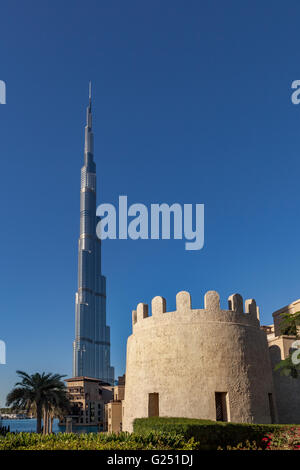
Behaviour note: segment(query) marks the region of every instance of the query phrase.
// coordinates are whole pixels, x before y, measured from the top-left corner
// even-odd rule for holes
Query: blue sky
[[[299,234],[300,107],[291,103],[291,82],[300,78],[299,43],[299,2],[218,0],[185,2],[176,0],[126,1],[12,1],[2,4],[0,33],[1,55],[0,79],[7,83],[7,105],[0,105],[1,204],[0,259],[0,338],[7,343],[7,365],[0,367],[0,405],[16,379],[16,368],[32,372],[40,370],[71,374],[74,331],[74,300],[77,278],[77,242],[79,230],[79,193],[80,169],[83,159],[83,132],[89,80],[93,80],[95,149],[98,178],[98,202],[116,203],[120,194],[127,194],[129,203],[205,203],[205,247],[200,251],[185,251],[183,241],[107,241],[103,243],[103,273],[107,276],[108,320],[111,327],[112,359],[117,375],[124,373],[126,340],[131,331],[131,311],[139,301],[149,302],[156,294],[166,297],[168,310],[174,309],[176,292],[190,290],[194,307],[202,308],[204,293],[211,288],[220,292],[223,309],[229,295],[238,291],[246,298],[254,297],[260,306],[263,324],[271,323],[273,311],[300,297],[299,286]]]

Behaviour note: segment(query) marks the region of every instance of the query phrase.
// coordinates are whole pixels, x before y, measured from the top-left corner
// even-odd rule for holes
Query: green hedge
[[[265,447],[262,438],[269,432],[273,433],[288,428],[290,425],[266,424],[245,424],[209,421],[205,420],[182,418],[172,418],[155,417],[151,418],[139,418],[134,420],[134,432],[141,433],[152,431],[173,432],[184,436],[186,440],[193,438],[198,442],[201,449],[213,450],[219,447],[226,449],[227,446],[235,446],[246,441],[255,442],[260,446]]]
[[[292,426],[284,425],[264,425],[228,423],[182,418],[145,418],[134,420],[134,433],[130,434],[124,432],[119,434],[109,433],[71,434],[61,433],[44,436],[36,433],[9,433],[5,436],[0,436],[0,450],[144,450],[148,449],[157,450],[192,450],[196,449],[207,450],[213,450],[219,448],[235,447],[247,441],[258,443],[258,447],[263,447],[262,439],[268,432],[277,433]]]
[[[45,435],[33,433],[9,433],[4,437],[0,435],[0,451],[3,450],[169,450],[173,449],[180,450],[192,450],[198,447],[193,441],[185,440],[184,436],[173,433],[166,433],[158,431],[151,431],[140,434],[133,433],[131,434],[123,432],[117,435],[113,433],[108,434],[102,433],[77,434],[67,433],[61,433],[43,436]]]

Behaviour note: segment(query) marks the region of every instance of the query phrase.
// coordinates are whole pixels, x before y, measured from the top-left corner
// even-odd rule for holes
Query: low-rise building
[[[122,432],[122,403],[124,399],[125,389],[125,374],[118,378],[118,385],[115,386],[113,392],[113,398],[110,402],[105,405],[106,429],[109,432]]]
[[[300,423],[300,377],[296,378],[289,376],[282,375],[279,371],[275,371],[274,368],[280,361],[287,358],[291,352],[299,348],[299,340],[297,341],[299,334],[299,325],[297,328],[297,335],[293,335],[283,329],[281,323],[283,314],[294,314],[300,311],[300,298],[290,304],[275,311],[273,314],[274,323],[272,331],[266,331],[273,372],[273,378],[279,423]]]
[[[74,377],[69,379],[66,379],[68,395],[72,405],[71,414],[66,417],[59,423],[65,425],[68,421],[68,426],[71,424],[75,426],[97,426],[99,431],[103,431],[105,427],[105,404],[112,400],[113,394],[113,387],[107,383],[95,378],[85,377]]]

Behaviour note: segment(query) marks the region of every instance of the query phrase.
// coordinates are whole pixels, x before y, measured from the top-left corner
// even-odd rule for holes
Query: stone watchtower
[[[123,430],[131,431],[134,418],[153,416],[184,417],[250,423],[270,423],[276,421],[276,414],[271,366],[265,331],[260,330],[259,310],[254,299],[246,300],[244,310],[242,297],[238,294],[231,295],[228,300],[228,310],[221,310],[219,295],[215,290],[207,292],[204,299],[204,309],[192,309],[190,293],[182,291],[176,295],[176,311],[166,313],[166,300],[162,297],[155,297],[152,301],[152,316],[148,315],[148,305],[139,303],[132,315],[133,333],[128,339],[127,348],[126,384],[123,417]]]

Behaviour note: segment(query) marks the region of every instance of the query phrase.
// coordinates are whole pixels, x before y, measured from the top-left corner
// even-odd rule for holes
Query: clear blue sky
[[[204,203],[206,210],[205,248],[199,252],[184,251],[184,241],[107,241],[103,243],[103,273],[107,276],[108,320],[111,327],[112,359],[117,375],[124,373],[126,340],[131,331],[131,311],[139,301],[150,302],[155,295],[166,296],[168,310],[174,309],[176,291],[191,291],[193,307],[201,308],[206,290],[219,290],[223,308],[229,295],[238,291],[246,298],[255,297],[260,306],[263,323],[270,324],[274,310],[300,297],[299,284],[299,239],[300,106],[291,104],[291,81],[300,79],[299,28],[300,5],[298,1],[219,0],[203,1],[153,0],[77,1],[13,0],[2,4],[0,35],[1,58],[0,79],[7,82],[7,105],[0,105],[1,202],[0,261],[0,338],[7,342],[7,366],[0,366],[0,405],[16,380],[15,369],[31,372],[41,370],[71,374],[74,331],[74,298],[77,285],[77,242],[79,230],[79,193],[80,169],[83,159],[83,132],[89,80],[93,80],[95,149],[98,177],[98,202],[116,202],[120,194],[127,194],[129,203]]]

